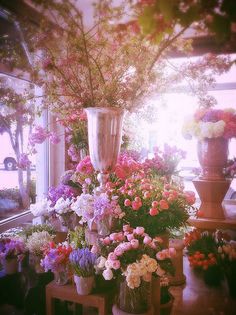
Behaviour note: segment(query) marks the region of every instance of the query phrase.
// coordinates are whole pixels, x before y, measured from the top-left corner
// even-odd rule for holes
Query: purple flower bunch
[[[96,263],[97,256],[88,249],[90,248],[80,248],[73,250],[70,254],[69,259],[75,274],[82,277],[88,277],[93,275],[95,270],[94,267]]]
[[[116,211],[118,206],[119,207],[116,200],[110,200],[110,199],[107,194],[103,193],[104,194],[96,195],[94,197],[94,214],[93,216],[96,223],[100,221],[109,216],[115,215],[117,211]]]
[[[26,247],[24,242],[18,239],[15,239],[5,238],[0,240],[0,258],[1,260],[5,259],[9,259],[16,258],[20,261],[22,258],[23,260],[23,256],[26,251]]]
[[[48,198],[51,202],[51,205],[49,206],[53,207],[56,203],[58,199],[62,197],[66,200],[68,198],[72,198],[76,196],[76,191],[74,188],[67,185],[61,184],[60,184],[56,187],[53,186],[49,188],[48,194]]]

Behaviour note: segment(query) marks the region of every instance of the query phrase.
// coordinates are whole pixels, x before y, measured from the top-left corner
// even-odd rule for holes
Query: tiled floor
[[[174,295],[175,299],[170,315],[236,315],[236,300],[229,297],[227,285],[224,281],[220,287],[207,287],[200,275],[194,273],[194,271],[189,268],[188,260],[184,257],[184,273],[186,276],[186,284],[182,286],[171,287],[170,291]]]

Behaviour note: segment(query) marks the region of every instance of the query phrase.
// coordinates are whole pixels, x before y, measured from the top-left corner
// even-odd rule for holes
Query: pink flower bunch
[[[113,233],[101,240],[102,244],[102,250],[101,248],[102,257],[105,257],[103,274],[104,278],[107,280],[124,275],[128,284],[131,288],[138,287],[140,283],[140,278],[146,281],[150,281],[152,273],[156,273],[158,275],[165,273],[166,265],[171,266],[170,258],[175,257],[175,251],[173,248],[167,249],[162,249],[161,240],[160,238],[152,238],[146,233],[144,228],[140,226],[133,228],[129,225],[124,225],[122,232]],[[142,268],[136,268],[142,266]]]
[[[94,169],[92,165],[91,160],[89,156],[85,157],[82,161],[80,161],[76,168],[76,171],[87,175],[92,174],[94,171]]]
[[[169,184],[165,178],[158,179],[152,178],[148,178],[139,174],[126,179],[120,186],[111,189],[111,193],[118,196],[118,202],[122,210],[126,214],[123,218],[123,222],[129,222],[131,226],[135,227],[142,224],[148,234],[152,235],[156,235],[163,232],[166,228],[178,228],[185,224],[188,218],[188,211],[195,202],[195,196],[193,192],[183,190],[183,188],[175,184]]]
[[[56,144],[60,142],[60,139],[58,135],[54,132],[50,132],[48,131],[44,128],[38,125],[36,125],[33,132],[30,134],[29,139],[29,144],[33,147],[37,144],[42,144],[48,137],[52,144]]]
[[[142,170],[142,167],[140,163],[134,160],[131,156],[122,154],[124,155],[120,156],[117,164],[115,168],[115,174],[118,178],[123,180],[129,177],[133,174]]]
[[[162,151],[157,148],[154,148],[154,157],[151,159],[146,159],[143,164],[144,171],[153,174],[160,176],[171,175],[177,172],[177,168],[178,164],[181,160],[185,158],[186,154],[186,152],[180,149],[179,149],[175,146],[170,146],[167,144],[164,145],[164,150]]]

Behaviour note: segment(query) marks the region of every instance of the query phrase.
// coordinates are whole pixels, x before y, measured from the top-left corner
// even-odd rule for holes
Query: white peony
[[[88,222],[89,219],[93,218],[94,210],[94,196],[93,196],[89,194],[81,194],[81,195],[77,197],[77,199],[71,204],[71,208],[80,218],[81,216],[81,223],[85,223]]]
[[[31,204],[30,206],[30,210],[34,216],[40,216],[44,215],[48,213],[50,209],[50,201],[49,201],[45,198],[34,204]]]
[[[65,214],[63,213],[71,212],[71,201],[68,197],[66,200],[62,197],[58,199],[54,207],[54,210],[60,215]]]

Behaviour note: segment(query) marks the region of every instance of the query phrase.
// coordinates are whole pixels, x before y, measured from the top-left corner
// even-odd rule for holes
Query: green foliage
[[[76,226],[74,231],[70,231],[68,235],[69,241],[75,248],[83,248],[88,247],[88,245],[85,238],[85,227],[81,226]]]
[[[52,236],[55,235],[55,231],[53,227],[51,225],[45,224],[38,224],[23,228],[22,233],[22,235],[26,237],[27,240],[33,233],[38,232],[46,231],[47,232]]]
[[[218,248],[217,243],[215,237],[215,235],[207,232],[203,232],[200,238],[189,244],[187,248],[188,252],[189,255],[193,255],[194,253],[198,251],[206,255],[210,254],[208,253],[213,253],[217,254],[218,252]]]

